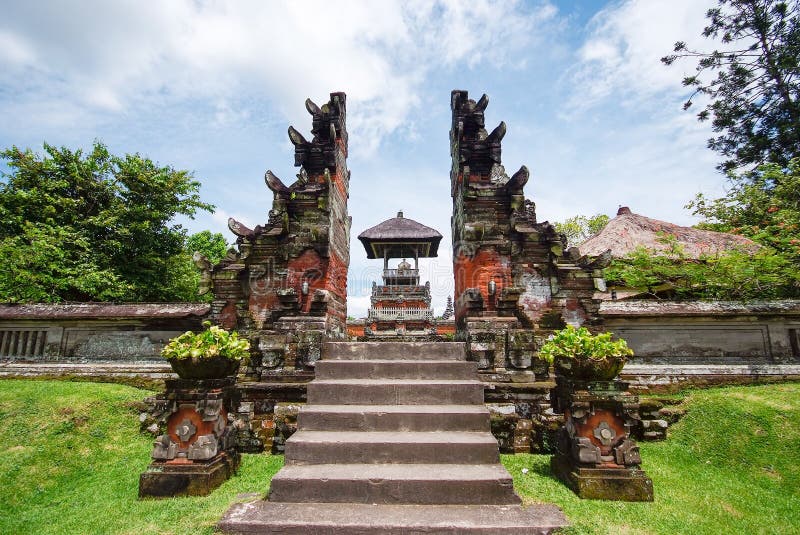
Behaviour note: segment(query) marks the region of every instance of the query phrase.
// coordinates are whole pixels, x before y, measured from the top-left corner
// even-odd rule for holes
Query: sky
[[[699,192],[715,197],[724,193],[725,179],[714,168],[720,158],[706,147],[710,127],[681,106],[689,94],[679,81],[695,71],[692,62],[663,66],[660,61],[678,39],[698,48],[712,48],[701,36],[705,11],[715,2],[702,0],[536,1],[443,0],[379,1],[268,1],[136,0],[0,1],[0,147],[30,148],[41,153],[43,142],[75,149],[101,139],[114,154],[140,153],[162,164],[194,171],[204,201],[214,204],[217,211],[180,222],[190,233],[208,229],[235,240],[225,224],[230,216],[252,227],[266,222],[273,197],[262,177],[269,168],[288,185],[294,181],[293,148],[286,133],[289,124],[308,135],[312,123],[303,103],[308,96],[321,106],[335,90],[346,92],[352,227],[347,314],[363,318],[368,307],[371,282],[379,279],[382,262],[368,259],[356,235],[402,210],[405,216],[438,230],[444,235],[438,258],[421,261],[423,279],[431,282],[434,311],[440,315],[452,290],[449,173],[450,91],[464,89],[475,99],[488,94],[487,130],[507,122],[502,158],[509,175],[524,164],[532,171],[525,195],[536,203],[538,220],[558,221],[578,214],[614,216],[620,204],[649,217],[687,225],[698,221],[684,206]]]

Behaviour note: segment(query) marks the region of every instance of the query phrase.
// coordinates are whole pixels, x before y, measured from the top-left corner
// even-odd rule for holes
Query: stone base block
[[[551,469],[554,475],[568,486],[582,499],[594,499],[638,502],[653,501],[654,497],[652,480],[641,469],[585,468],[575,467],[566,456],[556,454],[551,459]]]
[[[139,492],[139,498],[151,497],[202,496],[207,495],[232,476],[238,469],[240,462],[240,453],[233,451],[227,453],[223,453],[208,462],[195,462],[184,464],[170,464],[163,462],[152,462],[146,471],[140,475]]]

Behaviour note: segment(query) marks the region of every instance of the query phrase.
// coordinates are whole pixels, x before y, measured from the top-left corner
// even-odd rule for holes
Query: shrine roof
[[[672,235],[681,247],[686,259],[698,259],[707,254],[714,254],[733,249],[739,249],[750,252],[756,251],[760,246],[743,236],[682,226],[633,213],[628,207],[620,207],[616,217],[610,220],[603,230],[577,246],[581,255],[597,256],[610,249],[612,257],[620,258],[642,246],[661,252],[669,252],[671,244],[664,241],[663,236]]]
[[[405,254],[411,249],[416,247],[420,257],[437,257],[438,246],[442,236],[439,232],[412,219],[405,218],[402,212],[398,212],[398,216],[382,222],[362,232],[358,237],[364,246],[369,259],[383,257],[382,250],[387,249],[391,258],[413,256],[413,254]]]

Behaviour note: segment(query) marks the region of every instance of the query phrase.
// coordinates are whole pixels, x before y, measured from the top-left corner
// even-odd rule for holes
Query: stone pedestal
[[[557,376],[556,386],[550,394],[554,410],[564,414],[564,426],[559,430],[556,453],[551,460],[552,472],[582,498],[628,501],[653,501],[653,483],[640,468],[641,459],[638,446],[631,436],[631,430],[639,419],[639,408],[638,397],[628,392],[628,384],[621,381],[576,381]]]
[[[139,497],[161,497],[195,495],[206,495],[230,477],[238,468],[240,456],[235,447],[236,431],[228,416],[235,413],[237,398],[234,378],[206,380],[166,380],[166,391],[157,397],[157,401],[166,416],[166,433],[156,438],[151,456],[153,460],[148,468],[140,477]]]

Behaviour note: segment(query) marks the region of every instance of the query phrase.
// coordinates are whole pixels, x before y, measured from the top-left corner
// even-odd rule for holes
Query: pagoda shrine
[[[373,281],[371,304],[365,324],[365,336],[423,336],[436,334],[436,326],[431,306],[430,283],[420,284],[418,259],[436,257],[442,235],[436,230],[404,217],[402,210],[398,215],[364,231],[358,237],[364,246],[369,259],[383,258],[383,285],[378,285]],[[402,259],[395,268],[389,268],[389,259]],[[414,262],[413,269],[408,259],[412,258]]]

